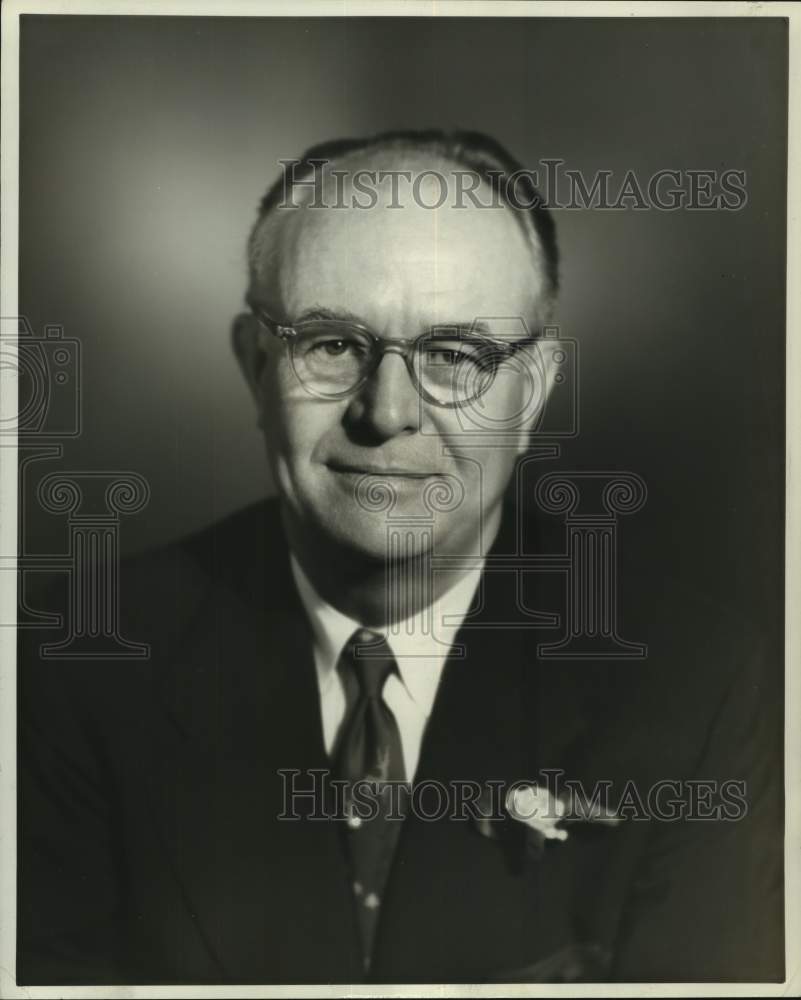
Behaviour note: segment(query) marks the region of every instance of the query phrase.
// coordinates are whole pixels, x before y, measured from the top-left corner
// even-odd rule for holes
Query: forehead
[[[323,187],[325,208],[314,207],[310,193],[298,209],[278,209],[283,215],[270,238],[274,240],[274,273],[263,275],[289,318],[314,305],[345,308],[371,322],[386,324],[390,313],[405,318],[423,318],[427,321],[468,320],[481,316],[529,315],[543,292],[544,274],[538,250],[512,209],[494,202],[489,185],[473,176],[466,182],[453,164],[395,158],[343,158],[326,171]],[[473,185],[477,204],[463,193]]]

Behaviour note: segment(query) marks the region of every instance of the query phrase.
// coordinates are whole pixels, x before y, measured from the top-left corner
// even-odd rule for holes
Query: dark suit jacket
[[[278,770],[327,768],[308,627],[291,579],[277,508],[271,502],[254,506],[189,539],[129,563],[122,580],[123,635],[152,646],[147,661],[41,661],[37,650],[53,633],[24,633],[21,648],[21,842],[18,979],[22,983],[257,983],[362,981],[358,934],[337,823],[281,820],[283,780]],[[448,660],[423,743],[417,779],[533,780],[543,768],[556,768],[591,787],[594,781],[635,782],[643,798],[659,779],[745,779],[750,812],[742,821],[628,821],[617,827],[575,826],[566,842],[548,842],[539,860],[528,858],[513,837],[486,838],[469,821],[406,819],[384,899],[370,979],[375,982],[622,980],[775,980],[783,978],[781,874],[781,736],[759,711],[762,665],[738,622],[724,622],[720,609],[695,602],[683,591],[632,589],[623,610],[627,636],[648,643],[646,660],[539,661],[535,646],[553,634],[507,625],[516,600],[514,576],[485,572],[482,609],[458,635],[467,656]]]

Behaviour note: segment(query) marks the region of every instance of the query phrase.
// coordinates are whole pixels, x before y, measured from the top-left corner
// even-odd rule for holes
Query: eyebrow
[[[372,330],[371,325],[360,316],[345,308],[330,308],[315,305],[305,310],[295,319],[294,323],[317,320],[330,320],[344,322],[351,322]],[[480,321],[445,321],[432,324],[424,328],[423,333],[435,331],[451,331],[456,330],[460,333],[490,334],[490,329],[487,323]]]
[[[299,323],[311,320],[330,320],[350,322],[356,323],[363,326],[369,326],[363,318],[347,309],[341,308],[329,308],[315,305],[303,311],[294,321],[294,323]]]

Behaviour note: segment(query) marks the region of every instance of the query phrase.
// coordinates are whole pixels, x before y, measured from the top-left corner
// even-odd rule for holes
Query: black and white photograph
[[[0,458],[2,603],[1,996],[295,996],[714,995],[798,995],[798,606],[798,534],[788,482],[797,326],[797,226],[798,70],[789,57],[801,29],[790,4],[330,3],[18,3],[3,6],[3,222]]]

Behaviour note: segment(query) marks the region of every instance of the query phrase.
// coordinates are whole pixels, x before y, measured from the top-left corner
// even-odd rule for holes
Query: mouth
[[[333,461],[325,463],[329,469],[337,473],[361,476],[369,475],[387,478],[426,479],[443,475],[438,472],[430,472],[394,466],[385,467],[368,464],[355,465]]]

